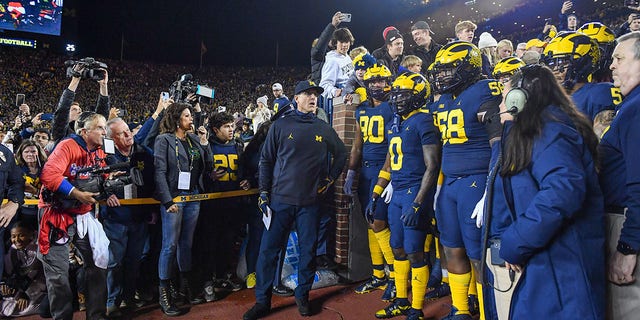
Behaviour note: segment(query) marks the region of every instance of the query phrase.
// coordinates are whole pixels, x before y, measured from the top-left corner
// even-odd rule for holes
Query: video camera
[[[197,84],[197,83],[193,78],[192,74],[183,74],[170,86],[169,93],[171,98],[174,102],[189,103],[186,97],[190,94],[194,94],[208,98],[213,99],[214,95],[214,90],[204,85]]]
[[[94,193],[100,194],[94,198],[98,201],[106,200],[112,193],[123,199],[124,189],[127,184],[134,184],[139,187],[144,185],[142,174],[138,168],[131,168],[129,161],[115,164],[102,167],[96,165],[80,169],[76,171],[76,178],[81,174],[89,173],[89,177],[85,179],[77,179],[71,182],[75,187],[82,191]],[[71,197],[55,197],[52,191],[45,188],[42,193],[43,201],[52,204],[63,209],[69,209],[80,205],[79,201]],[[114,177],[109,179],[104,179],[103,174],[109,173],[127,170],[128,174]]]
[[[79,77],[83,79],[91,79],[97,81],[105,79],[105,71],[99,69],[107,69],[108,67],[105,63],[97,61],[93,58],[87,57],[76,61],[70,60],[65,61],[65,66],[68,68],[66,73],[67,77]],[[77,65],[83,67],[82,71],[78,72],[73,69]]]

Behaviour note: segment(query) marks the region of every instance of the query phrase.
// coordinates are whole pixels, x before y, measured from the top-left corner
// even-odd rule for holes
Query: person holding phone
[[[173,103],[165,111],[165,115],[160,125],[160,135],[155,138],[154,157],[156,189],[155,198],[161,202],[160,209],[162,224],[162,247],[158,264],[160,282],[159,287],[159,303],[162,310],[167,316],[176,316],[180,314],[180,310],[176,306],[170,292],[176,289],[170,289],[176,258],[180,276],[180,293],[187,302],[194,304],[203,302],[191,292],[190,280],[192,265],[192,245],[194,233],[200,212],[200,201],[195,201],[174,203],[174,198],[178,196],[190,196],[205,190],[203,176],[212,173],[212,157],[206,136],[198,137],[190,132],[194,121],[189,104]]]
[[[311,80],[315,83],[320,83],[322,74],[322,70],[325,60],[326,53],[332,48],[330,41],[334,32],[343,20],[343,14],[339,11],[332,16],[331,22],[327,25],[318,38],[313,41],[311,48]],[[259,129],[254,127],[255,130]]]
[[[573,6],[573,1],[567,0],[563,2],[560,14],[558,15],[559,19],[559,23],[558,30],[561,31],[576,31],[578,28],[578,19]]]

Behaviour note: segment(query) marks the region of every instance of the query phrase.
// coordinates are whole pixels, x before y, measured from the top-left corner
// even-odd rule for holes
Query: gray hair
[[[83,129],[89,130],[94,127],[96,122],[101,119],[106,119],[103,115],[93,112],[83,112],[78,119],[75,124],[75,130],[76,134],[80,135]]]
[[[119,122],[122,122],[126,124],[126,123],[122,118],[118,117],[114,118],[113,118],[107,121],[106,126],[106,136],[110,138],[112,138],[112,132],[111,125],[115,124]]]
[[[630,40],[634,40],[633,47],[632,46],[634,60],[640,60],[640,31],[635,31],[631,32],[621,36],[617,39],[617,43],[620,43],[624,41]]]

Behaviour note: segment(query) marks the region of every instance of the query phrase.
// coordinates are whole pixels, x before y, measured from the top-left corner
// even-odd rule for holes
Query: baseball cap
[[[274,83],[272,86],[272,90],[282,90],[283,88],[281,84],[279,83]]]
[[[391,29],[385,34],[385,42],[388,44],[390,44],[394,42],[395,40],[403,38],[402,34],[395,28]]]
[[[418,21],[411,27],[411,31],[418,30],[427,30],[432,34],[434,34],[430,27],[428,23],[424,21]]]
[[[546,42],[543,41],[536,38],[529,40],[526,44],[526,50],[528,50],[532,47],[540,47],[542,48],[546,46]]]
[[[297,95],[301,93],[312,89],[316,90],[318,95],[322,94],[325,90],[321,87],[316,85],[313,81],[309,80],[299,81],[295,88],[295,95]]]

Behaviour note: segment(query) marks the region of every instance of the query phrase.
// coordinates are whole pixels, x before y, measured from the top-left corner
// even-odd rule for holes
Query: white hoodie
[[[337,90],[343,88],[347,82],[354,69],[351,58],[347,55],[343,55],[334,50],[332,50],[326,54],[325,62],[322,69],[320,85],[324,90],[323,96],[328,97],[334,97]]]

